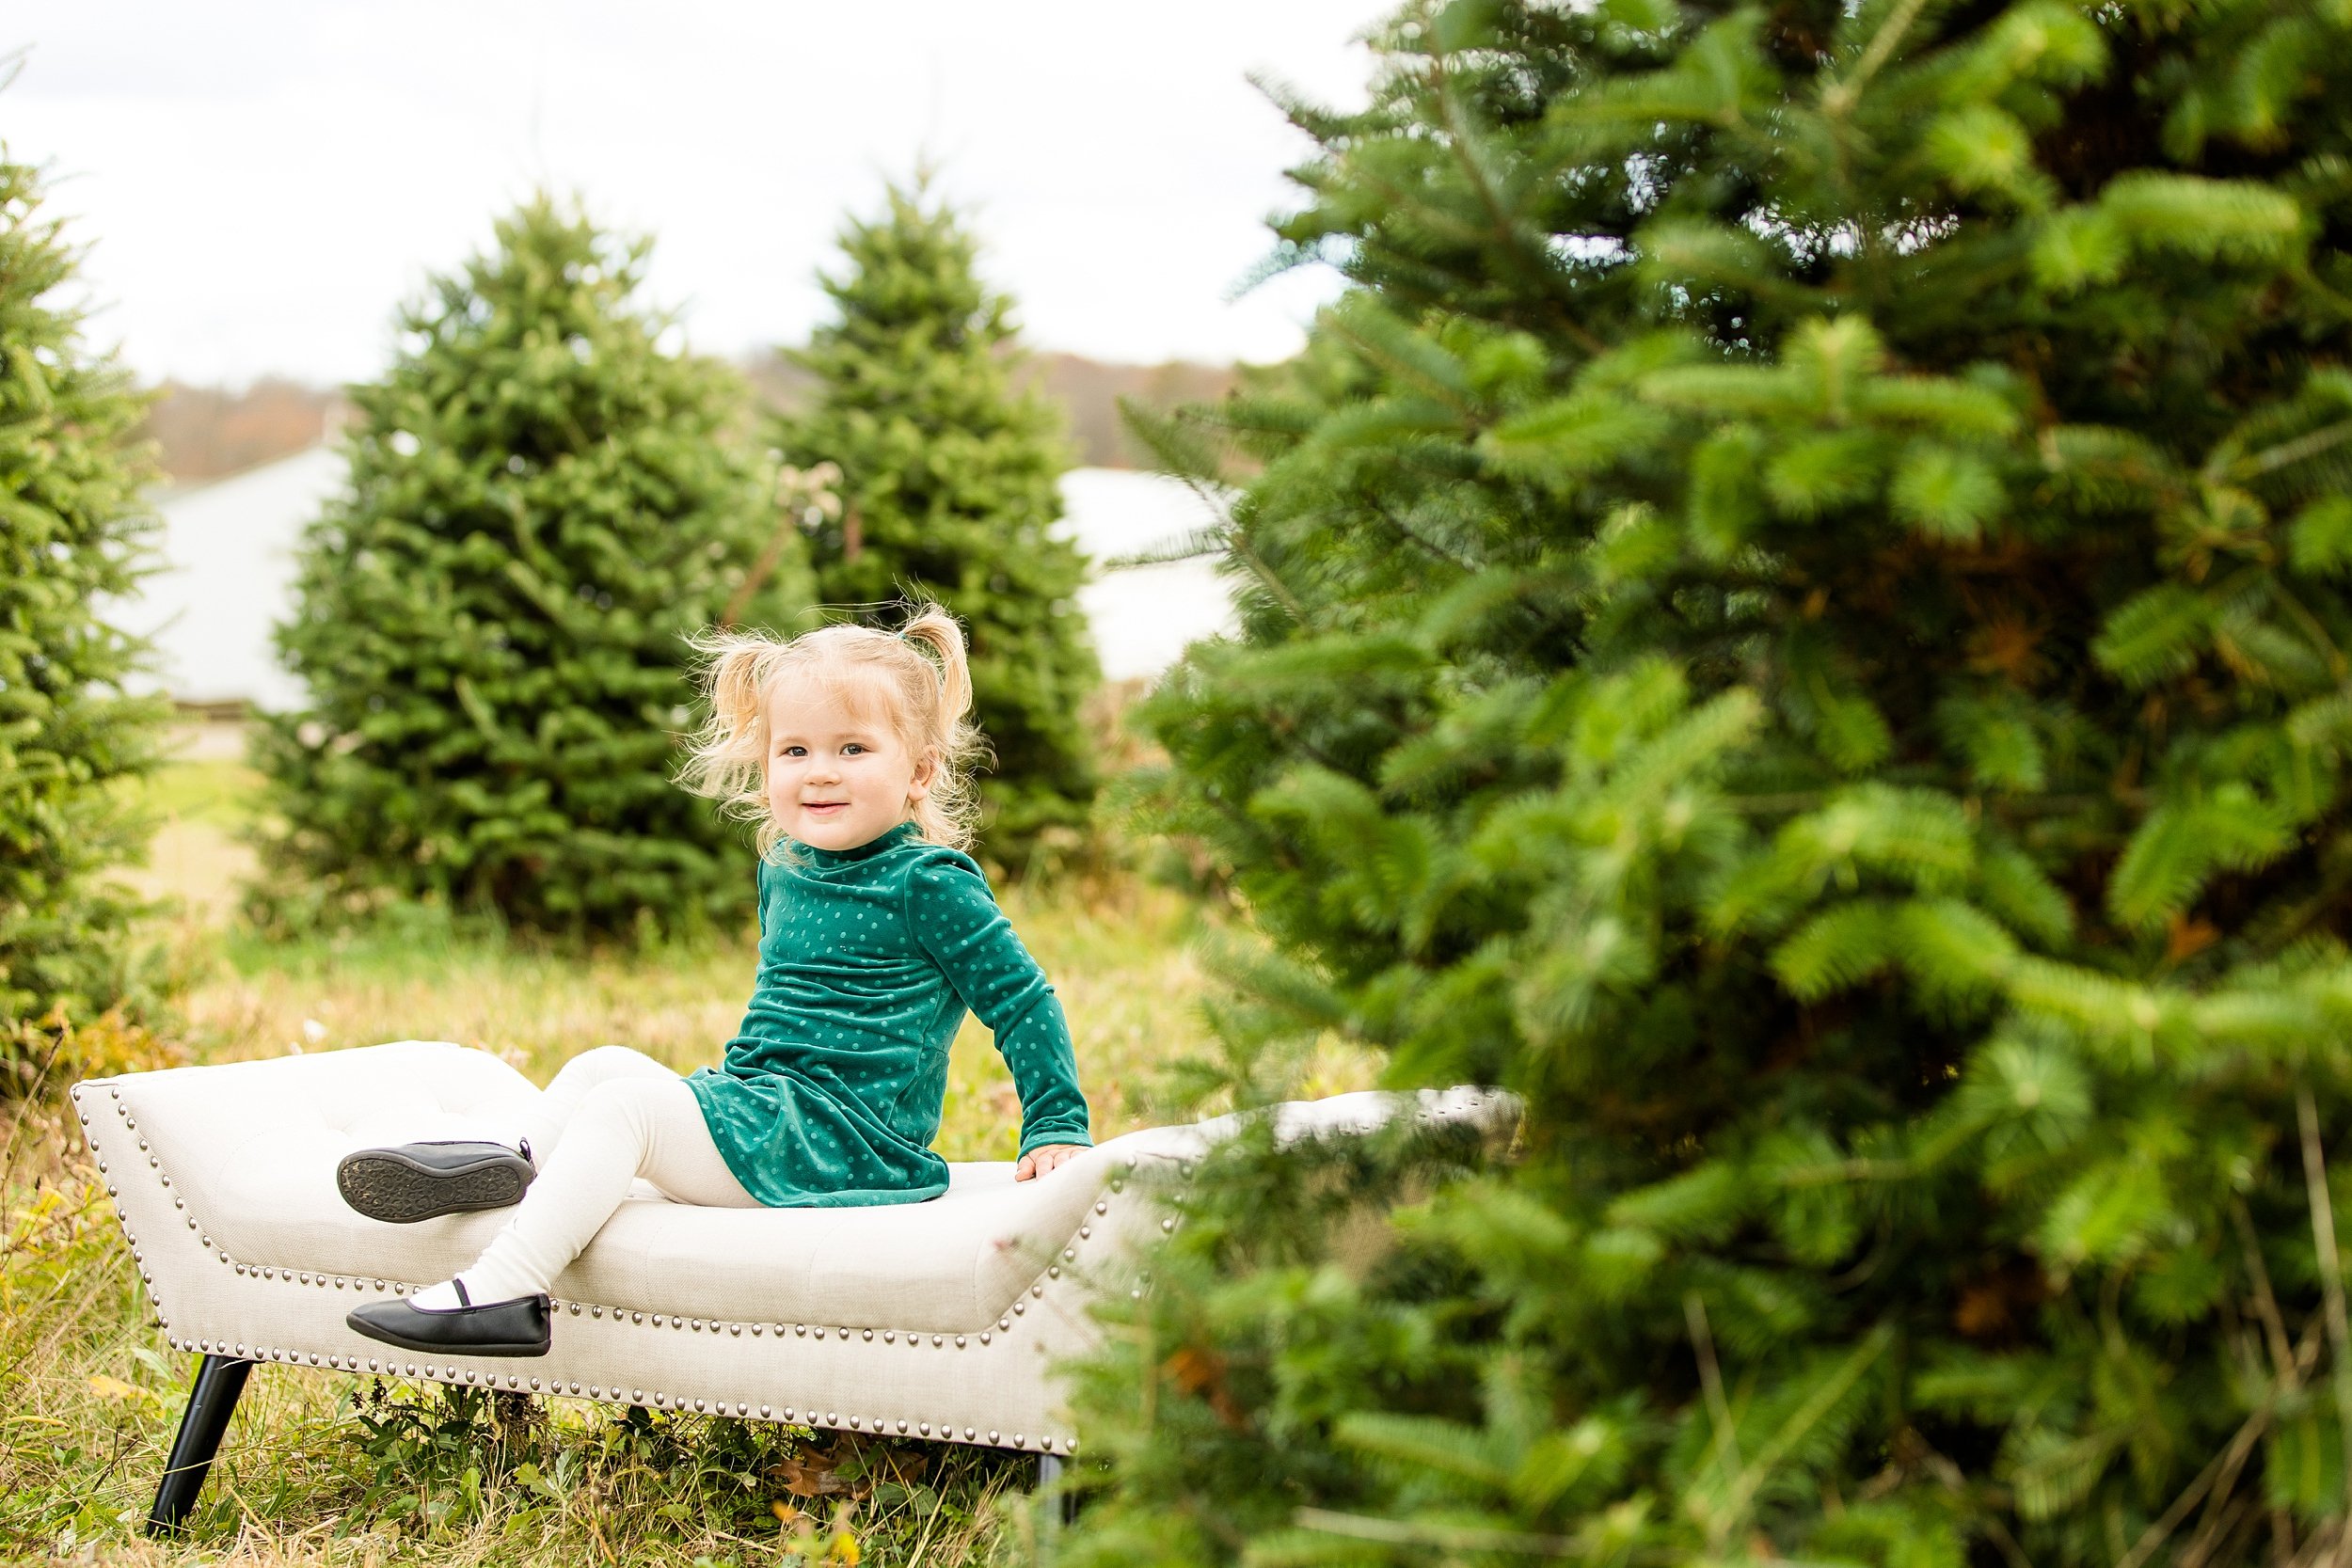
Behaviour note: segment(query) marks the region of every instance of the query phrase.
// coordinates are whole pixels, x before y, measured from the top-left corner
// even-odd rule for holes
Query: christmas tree
[[[129,594],[143,564],[153,520],[138,495],[153,469],[133,436],[144,405],[120,365],[85,341],[82,313],[69,300],[80,260],[56,219],[43,214],[40,173],[0,150],[0,471],[7,486],[0,509],[0,1053],[23,1037],[15,1026],[63,1013],[72,1022],[135,997],[127,928],[137,904],[101,873],[145,851],[146,829],[124,788],[152,768],[164,704],[123,691],[145,650],[104,618],[104,601]]]
[[[637,302],[649,243],[617,240],[542,196],[498,223],[495,245],[401,313],[402,348],[383,379],[350,391],[358,418],[346,437],[350,487],[305,533],[294,616],[278,637],[283,657],[310,688],[310,707],[271,721],[256,750],[284,830],[268,847],[272,865],[346,903],[389,895],[438,897],[537,929],[589,935],[739,914],[751,895],[747,850],[707,805],[669,781],[691,720],[689,636],[727,611],[787,626],[808,601],[797,528],[777,511],[771,476],[745,456],[746,393],[726,366],[665,346],[670,321]]]
[[[881,218],[848,222],[840,236],[846,269],[821,281],[838,314],[790,357],[818,378],[813,405],[776,423],[775,441],[795,467],[837,467],[840,506],[814,528],[809,547],[820,599],[834,610],[873,616],[904,596],[937,598],[964,622],[970,642],[976,715],[995,758],[982,778],[981,851],[1017,874],[1028,863],[1042,835],[1085,823],[1098,780],[1078,712],[1101,675],[1077,596],[1085,559],[1051,531],[1061,515],[1057,478],[1068,463],[1056,414],[1043,400],[1013,391],[1011,300],[985,287],[976,272],[976,245],[952,209],[914,189],[891,188]]]
[[[1512,1160],[1424,1132],[1280,1156],[1256,1139],[1207,1168],[1081,1389],[1109,1475],[1072,1560],[1090,1562],[1814,1561],[1925,1564],[2312,1562],[2350,1550],[2352,1374],[2338,1217],[2352,1196],[2352,13],[2338,6],[1979,4],[1458,0],[1406,8],[1377,36],[1383,67],[1362,113],[1292,109],[1322,146],[1280,243],[1352,278],[1286,388],[1150,430],[1167,460],[1200,471],[1229,451],[1260,463],[1220,539],[1246,595],[1243,637],[1197,649],[1149,703],[1171,763],[1151,784],[1161,820],[1213,846],[1266,936],[1219,1012],[1244,1094],[1279,1094],[1286,1050],[1335,1033],[1379,1049],[1395,1085],[1499,1082],[1525,1100]]]

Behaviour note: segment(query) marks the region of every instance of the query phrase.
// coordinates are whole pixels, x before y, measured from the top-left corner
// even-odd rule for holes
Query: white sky
[[[1360,103],[1371,55],[1354,38],[1392,7],[1384,0],[921,0],[820,6],[806,0],[0,0],[0,53],[30,45],[21,74],[0,96],[0,135],[11,156],[49,166],[52,211],[72,216],[97,314],[90,330],[146,377],[235,383],[273,372],[320,383],[373,376],[389,356],[394,305],[488,241],[490,217],[539,184],[583,195],[598,221],[656,235],[651,300],[680,307],[693,345],[724,355],[802,339],[824,309],[814,280],[844,211],[874,211],[882,183],[930,148],[981,235],[986,276],[1014,293],[1029,344],[1122,360],[1276,358],[1295,349],[1311,309],[1337,290],[1328,271],[1291,274],[1232,302],[1231,285],[1270,247],[1263,217],[1296,202],[1282,174],[1310,146],[1244,78],[1262,70],[1328,103]]]

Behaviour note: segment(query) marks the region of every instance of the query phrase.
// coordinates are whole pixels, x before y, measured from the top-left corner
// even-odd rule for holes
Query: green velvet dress
[[[922,840],[914,822],[902,822],[866,844],[837,852],[794,844],[803,864],[762,862],[757,872],[761,930],[756,985],[745,1020],[718,1069],[699,1069],[688,1078],[719,1151],[748,1193],[768,1206],[849,1206],[921,1201],[946,1190],[947,1166],[930,1148],[944,1108],[950,1044],[969,1008],[990,1028],[1013,1077],[1023,1107],[1020,1153],[1049,1144],[1089,1144],[1088,1106],[1078,1087],[1071,1036],[1057,994],[999,909],[979,866],[964,853]]]

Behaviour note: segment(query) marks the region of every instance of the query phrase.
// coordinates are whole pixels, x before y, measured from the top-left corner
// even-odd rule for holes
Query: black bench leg
[[[1065,1471],[1065,1463],[1058,1455],[1044,1453],[1039,1456],[1037,1471],[1037,1490],[1044,1494],[1060,1481]],[[1065,1526],[1074,1523],[1077,1513],[1077,1497],[1070,1493],[1052,1499],[1048,1519],[1048,1524]]]
[[[150,1535],[175,1530],[193,1509],[254,1363],[249,1360],[209,1354],[203,1357],[151,1512],[148,1527]]]

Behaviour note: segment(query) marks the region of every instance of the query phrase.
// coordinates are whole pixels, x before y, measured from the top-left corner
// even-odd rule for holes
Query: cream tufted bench
[[[1088,1296],[1120,1280],[1123,1243],[1172,1224],[1146,1189],[1188,1168],[1234,1118],[1137,1132],[1104,1143],[1041,1180],[1015,1185],[1010,1162],[952,1164],[950,1191],[928,1203],[868,1209],[723,1210],[676,1205],[643,1185],[554,1286],[554,1349],[533,1360],[419,1356],[358,1337],[342,1321],[356,1301],[443,1279],[473,1259],[503,1221],[491,1211],[395,1227],[350,1212],[334,1188],[336,1162],[354,1148],[428,1138],[506,1136],[538,1089],[493,1054],[445,1043],[413,1041],[278,1059],[129,1074],[77,1084],[72,1097],[168,1343],[204,1357],[151,1518],[151,1528],[174,1528],[193,1505],[251,1366],[267,1362],[1022,1449],[1039,1455],[1044,1480],[1079,1443],[1048,1376],[1050,1364],[1092,1343]],[[1282,1137],[1368,1130],[1401,1111],[1500,1129],[1516,1119],[1509,1096],[1458,1088],[1413,1097],[1363,1093],[1279,1107]]]

